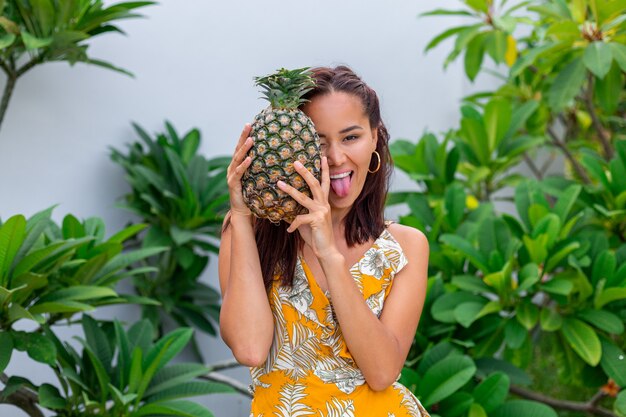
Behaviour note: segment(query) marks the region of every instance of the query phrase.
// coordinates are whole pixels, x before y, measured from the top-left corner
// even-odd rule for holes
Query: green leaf
[[[500,99],[493,99],[486,104],[484,117],[486,130],[487,134],[489,151],[493,152],[498,147],[510,125],[512,112],[510,103],[508,100]]]
[[[10,333],[4,331],[0,331],[0,374],[4,371],[9,363],[12,355],[13,347],[13,340]]]
[[[142,350],[139,346],[135,346],[133,350],[130,363],[130,368],[128,384],[128,393],[136,393],[143,378],[143,370],[142,366],[143,358]]]
[[[481,68],[485,51],[485,33],[476,36],[468,43],[464,61],[465,71],[468,77],[473,82]]]
[[[527,336],[527,331],[525,327],[520,324],[518,320],[512,319],[507,320],[505,327],[505,343],[512,349],[517,349],[521,347],[525,340]]]
[[[612,51],[610,45],[602,41],[596,41],[589,44],[586,48],[583,57],[584,64],[590,71],[600,79],[604,78],[609,71],[613,60]]]
[[[507,402],[490,414],[490,417],[558,417],[557,413],[550,407],[541,403],[527,400],[513,400]]]
[[[622,387],[626,387],[626,354],[618,347],[613,343],[607,339],[601,337],[602,352],[602,356],[600,364],[602,368],[611,379],[615,380],[616,384]]]
[[[450,246],[468,256],[471,262],[479,269],[483,271],[488,271],[489,269],[486,264],[486,261],[481,253],[473,247],[471,243],[462,237],[458,235],[450,234],[445,234],[440,236],[440,241]]]
[[[27,50],[32,50],[37,49],[44,48],[50,45],[53,41],[53,37],[49,37],[41,38],[35,37],[25,30],[22,30],[21,33],[22,40]]]
[[[574,98],[580,91],[585,80],[586,71],[583,59],[579,57],[572,60],[556,77],[548,92],[548,99],[549,105],[553,108],[555,112],[559,112],[569,105]]]
[[[73,313],[94,310],[94,307],[88,304],[72,301],[59,301],[57,302],[50,302],[38,304],[30,308],[29,311],[33,315],[37,314],[56,313]]]
[[[199,376],[207,374],[210,370],[205,366],[200,364],[190,363],[180,363],[167,366],[156,373],[145,393],[145,397],[148,397],[161,391],[175,386],[179,384],[193,379]]]
[[[621,44],[616,42],[613,42],[609,44],[611,48],[612,54],[615,60],[618,64],[622,71],[626,72],[626,45]]]
[[[470,406],[468,417],[488,417],[486,412],[483,407],[480,404],[474,403]]]
[[[114,242],[121,243],[134,236],[141,231],[148,227],[148,224],[144,223],[138,223],[140,224],[135,224],[125,228],[121,230],[112,236],[106,241],[110,242]]]
[[[65,399],[61,395],[58,389],[50,384],[47,383],[40,386],[38,391],[39,399],[39,405],[45,408],[52,409],[62,409],[66,407],[67,403]]]
[[[488,3],[487,0],[464,0],[465,3],[470,7],[475,10],[479,12],[489,13]]]
[[[110,288],[105,287],[93,286],[78,285],[52,292],[41,298],[38,302],[39,303],[58,301],[78,301],[89,300],[107,297],[116,297],[117,293]]]
[[[478,314],[480,313],[483,308],[485,304],[484,302],[466,302],[456,306],[454,310],[454,315],[457,322],[466,328],[470,326],[477,318]]]
[[[516,310],[516,317],[520,324],[522,324],[527,330],[531,330],[536,324],[539,318],[539,311],[536,305],[529,301],[525,301],[518,306]]]
[[[617,315],[605,310],[595,310],[590,309],[579,312],[577,316],[599,329],[603,330],[609,333],[618,335],[624,333],[624,323]]]
[[[471,380],[476,371],[476,367],[471,359],[466,356],[452,355],[445,358],[428,369],[425,374],[420,385],[420,391],[422,395],[424,406],[428,407],[435,403],[447,398]]]
[[[481,382],[474,390],[473,395],[476,403],[481,405],[485,412],[490,413],[504,402],[508,394],[510,384],[510,380],[508,376],[500,371],[492,374]]]
[[[19,350],[26,351],[29,357],[38,362],[53,366],[56,362],[56,357],[57,351],[53,341],[42,334],[38,333],[30,333],[19,331],[13,331],[13,339],[15,348]]]
[[[552,280],[548,281],[539,287],[544,291],[553,294],[562,295],[566,296],[570,294],[574,288],[572,281],[565,279],[553,278]]]
[[[474,402],[474,399],[472,395],[466,392],[459,391],[438,403],[439,407],[438,411],[439,415],[449,417],[459,417],[466,416],[466,414]],[[407,386],[400,380],[403,385]]]
[[[100,361],[96,355],[85,343],[84,347],[84,351],[87,355],[96,373],[96,375],[100,388],[100,402],[103,403],[107,400],[109,388],[110,378],[105,369],[104,364]]]
[[[596,293],[594,300],[594,305],[595,309],[599,310],[607,304],[616,301],[626,299],[626,288],[621,288],[613,287],[602,290]]]
[[[504,62],[507,49],[507,42],[508,34],[503,30],[495,30],[487,33],[485,44],[485,48],[487,52],[497,64]],[[497,20],[499,25],[510,26],[506,24],[508,22],[506,18],[502,18]],[[515,21],[511,21],[513,27],[515,25]]]
[[[1,36],[0,37],[0,50],[6,48],[10,46],[15,42],[16,36],[15,34],[8,33]]]
[[[143,405],[139,410],[130,415],[133,417],[137,417],[157,415],[188,417],[214,417],[212,413],[201,405],[187,401],[176,400],[178,401],[167,401]]]
[[[561,315],[557,312],[553,310],[548,308],[541,309],[540,318],[540,324],[541,328],[545,331],[550,332],[558,330],[562,327],[563,320]]]
[[[434,319],[443,323],[457,323],[457,318],[455,311],[456,307],[464,303],[474,303],[484,305],[485,301],[485,298],[466,292],[460,291],[458,292],[448,293],[436,299],[431,308],[431,313]]]
[[[508,375],[512,383],[525,386],[530,385],[531,381],[530,377],[522,370],[507,361],[488,357],[485,357],[474,360],[478,369],[477,375],[486,378],[487,375],[496,372],[501,371]]]
[[[484,283],[482,279],[476,276],[472,275],[457,275],[452,278],[452,284],[462,290],[470,292],[490,292],[490,287]]]
[[[216,382],[204,381],[187,381],[168,388],[159,390],[146,401],[151,402],[175,399],[219,393],[232,393],[236,392],[233,388],[228,385]]]
[[[16,255],[26,235],[26,221],[24,215],[17,215],[8,219],[0,228],[0,287],[8,287],[8,281],[9,271]]]
[[[423,17],[428,16],[441,16],[448,15],[469,16],[473,16],[473,14],[465,10],[452,10],[440,9],[436,9],[423,13],[419,15]]]
[[[614,114],[619,106],[620,94],[623,85],[622,74],[619,67],[616,63],[612,65],[610,70],[606,76],[602,79],[597,79],[594,85],[594,92],[600,106],[608,115]]]
[[[613,408],[616,413],[619,417],[626,417],[626,390],[622,390],[617,396]]]
[[[424,51],[426,52],[435,47],[444,40],[452,36],[465,30],[469,26],[461,26],[457,27],[454,27],[447,30],[438,35],[429,42]]]
[[[592,366],[596,366],[600,361],[602,353],[600,341],[597,334],[590,326],[579,320],[574,318],[565,318],[561,331],[568,343],[577,354],[587,363]]]
[[[519,273],[519,282],[518,291],[524,291],[529,289],[533,285],[539,281],[539,269],[536,263],[529,263],[522,268]]]

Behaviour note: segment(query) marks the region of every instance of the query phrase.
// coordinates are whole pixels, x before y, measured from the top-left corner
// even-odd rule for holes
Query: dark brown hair
[[[368,174],[362,190],[345,219],[345,238],[349,246],[363,243],[380,235],[384,228],[384,205],[388,189],[389,179],[393,168],[388,146],[389,135],[385,126],[381,119],[379,101],[376,92],[368,86],[347,66],[339,66],[335,68],[321,67],[311,69],[317,86],[303,97],[311,101],[316,97],[336,92],[344,92],[359,98],[363,105],[364,113],[368,116],[370,127],[377,127],[377,139],[376,150],[380,156],[380,168],[377,172]],[[265,219],[256,218],[255,223],[255,237],[259,253],[263,278],[266,289],[270,288],[275,275],[281,274],[281,286],[292,286],[298,254],[304,243],[298,232],[288,233],[287,229],[289,225],[284,222],[276,225]],[[370,170],[375,170],[379,160],[373,154]]]

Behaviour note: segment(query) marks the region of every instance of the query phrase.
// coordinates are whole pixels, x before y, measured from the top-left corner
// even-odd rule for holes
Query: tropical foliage
[[[144,248],[156,246],[166,246],[171,249],[146,261],[152,268],[134,276],[135,286],[139,294],[160,301],[160,309],[183,326],[193,326],[212,335],[216,334],[216,324],[219,314],[219,292],[199,280],[208,263],[210,253],[217,253],[222,222],[228,205],[228,190],[226,182],[226,169],[230,160],[224,157],[207,160],[197,152],[202,142],[198,129],[192,129],[181,138],[171,124],[166,122],[166,132],[158,134],[155,141],[139,125],[133,125],[142,142],[128,144],[129,150],[127,155],[111,148],[111,158],[125,169],[132,190],[118,206],[136,213],[150,227],[139,243]],[[144,306],[144,316],[150,319],[155,326],[160,327],[159,309],[154,306]]]
[[[428,43],[427,50],[452,37],[454,47],[443,66],[464,55],[464,67],[469,80],[495,73],[500,85],[494,90],[464,98],[458,126],[440,137],[427,132],[417,144],[398,139],[391,148],[397,166],[419,184],[422,191],[395,193],[388,203],[405,204],[409,211],[400,220],[423,230],[429,238],[431,251],[429,288],[426,305],[403,378],[435,416],[530,416],[583,415],[626,416],[626,371],[624,325],[626,319],[626,136],[625,131],[626,7],[625,1],[522,1],[506,8],[506,1],[466,0],[462,10],[434,10],[425,16],[462,15],[468,24],[448,29]],[[546,175],[554,160],[564,160],[562,174]]]
[[[105,61],[90,57],[87,53],[88,46],[87,42],[96,36],[110,32],[125,33],[113,23],[122,19],[138,17],[135,10],[155,3],[151,1],[121,2],[105,8],[102,0],[0,0],[0,67],[7,77],[0,106],[0,125],[1,125],[11,97],[18,79],[34,67],[46,62],[65,61],[73,65],[77,62],[81,62],[102,67],[124,73],[128,75],[132,74]]]

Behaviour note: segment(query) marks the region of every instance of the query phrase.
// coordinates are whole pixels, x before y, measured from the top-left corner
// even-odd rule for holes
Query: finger
[[[251,137],[247,137],[246,139],[236,152],[233,158],[236,162],[238,165],[243,160],[252,146],[254,142],[252,138]]]
[[[236,147],[237,150],[241,147],[248,137],[251,131],[251,125],[250,123],[246,123],[242,131]]]
[[[298,215],[293,221],[287,230],[287,232],[292,233],[298,229],[302,225],[311,223],[315,218],[316,217],[310,214],[305,214],[303,215]]]
[[[250,165],[252,161],[252,157],[246,157],[242,163],[238,165],[235,169],[236,178],[239,179],[241,178],[247,169]]]
[[[314,207],[314,201],[310,198],[293,187],[289,185],[282,181],[278,181],[277,186],[283,191],[289,195],[300,204],[311,211]]]
[[[325,202],[328,198],[330,189],[330,176],[328,163],[327,158],[326,156],[322,157],[322,170],[321,175],[322,179],[321,183],[321,187],[325,197]]]
[[[295,161],[294,166],[297,172],[303,177],[305,181],[308,185],[311,190],[314,199],[317,200],[324,201],[323,198],[324,196],[321,189],[319,181],[315,177],[300,161]]]

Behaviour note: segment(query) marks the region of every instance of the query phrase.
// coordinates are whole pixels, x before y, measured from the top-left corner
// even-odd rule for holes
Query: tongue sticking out
[[[338,179],[331,179],[331,186],[334,192],[340,197],[344,197],[348,195],[350,186],[351,179],[350,175],[346,176],[346,177]]]

